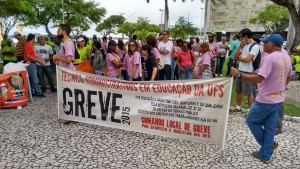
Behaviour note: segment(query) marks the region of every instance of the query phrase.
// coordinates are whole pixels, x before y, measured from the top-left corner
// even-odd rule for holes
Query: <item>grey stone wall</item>
[[[248,0],[250,1],[242,0],[227,0],[224,4],[218,0],[216,4],[208,3],[206,11],[209,13],[206,19],[206,27],[207,31],[212,31],[219,32],[222,30],[229,32],[238,32],[242,29],[247,27],[254,31],[265,31],[264,28],[258,25],[254,25],[249,23],[249,19],[252,17],[256,17],[260,11],[264,9],[268,4],[273,3],[268,0]]]

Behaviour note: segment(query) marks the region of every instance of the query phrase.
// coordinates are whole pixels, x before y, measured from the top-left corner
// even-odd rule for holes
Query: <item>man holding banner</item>
[[[261,147],[259,151],[254,151],[252,154],[253,157],[258,159],[265,163],[269,163],[271,157],[275,150],[278,146],[278,143],[274,141],[275,130],[277,119],[279,109],[283,102],[285,98],[284,93],[285,87],[289,82],[292,78],[292,71],[291,60],[288,54],[281,52],[281,47],[284,41],[281,35],[277,34],[270,34],[268,37],[259,39],[264,43],[264,51],[269,54],[265,56],[261,63],[258,74],[250,74],[242,73],[237,69],[232,67],[231,70],[232,75],[245,80],[253,82],[258,83],[259,93],[254,102],[250,110],[246,120],[247,124],[255,138]]]

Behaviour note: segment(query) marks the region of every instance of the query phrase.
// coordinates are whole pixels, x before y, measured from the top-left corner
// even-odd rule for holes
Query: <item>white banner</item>
[[[139,132],[205,143],[211,143],[215,144],[224,150],[225,136],[230,103],[232,84],[232,78],[220,78],[205,80],[191,80],[179,81],[129,82],[81,72],[60,67],[57,67],[58,106],[58,115],[59,119],[69,120],[105,126]]]

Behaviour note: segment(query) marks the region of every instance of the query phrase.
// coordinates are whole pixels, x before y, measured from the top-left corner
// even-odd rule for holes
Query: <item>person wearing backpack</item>
[[[265,38],[260,38],[264,45],[264,51],[269,54],[264,56],[261,65],[257,74],[252,74],[244,73],[240,71],[235,68],[231,68],[231,72],[232,76],[236,76],[241,79],[258,83],[259,92],[252,106],[246,119],[246,122],[253,135],[260,146],[260,150],[252,152],[252,156],[257,159],[258,159],[264,163],[270,163],[271,158],[279,144],[274,141],[275,129],[279,110],[283,103],[285,99],[284,91],[286,87],[292,78],[292,73],[291,58],[287,53],[282,51],[282,46],[284,41],[283,37],[279,34],[271,34]]]
[[[71,31],[71,29],[69,25],[65,24],[60,24],[57,31],[58,35],[58,38],[61,38],[63,42],[63,45],[58,55],[54,55],[53,57],[53,61],[54,63],[58,63],[59,65],[60,66],[71,69],[75,69],[73,62],[73,61],[75,58],[75,48],[74,44],[70,38],[69,36]]]
[[[259,47],[257,43],[252,39],[252,33],[250,29],[247,28],[243,29],[239,32],[240,40],[240,44],[234,55],[234,57],[239,63],[238,70],[243,73],[248,74],[253,74],[254,70],[254,66],[256,69],[260,66],[258,65],[253,65],[253,61],[254,59],[254,63],[256,58],[259,54]],[[243,96],[248,96],[248,109],[250,109],[254,100],[253,93],[253,89],[252,82],[239,78],[237,78],[236,81],[236,108],[233,112],[241,112],[241,105]]]

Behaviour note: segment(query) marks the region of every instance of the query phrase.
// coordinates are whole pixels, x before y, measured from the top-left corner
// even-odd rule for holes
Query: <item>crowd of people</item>
[[[278,143],[274,141],[274,135],[281,132],[283,111],[281,106],[284,99],[284,91],[292,76],[292,64],[296,73],[300,73],[300,46],[294,48],[291,54],[282,48],[283,42],[282,36],[275,32],[267,35],[252,34],[251,30],[245,28],[233,37],[233,41],[229,47],[226,36],[222,37],[220,42],[215,42],[215,32],[208,33],[208,41],[200,42],[199,38],[191,37],[189,42],[179,39],[170,39],[169,31],[163,31],[158,37],[148,36],[145,40],[139,41],[135,35],[129,40],[128,47],[124,44],[123,39],[114,40],[110,37],[103,37],[101,42],[95,35],[91,40],[83,35],[74,41],[70,37],[71,28],[64,23],[58,26],[57,37],[51,38],[49,42],[42,36],[37,37],[38,43],[35,43],[35,35],[29,34],[26,38],[16,31],[13,35],[18,41],[15,48],[12,44],[10,39],[5,38],[2,43],[3,65],[12,62],[22,61],[29,62],[28,71],[30,82],[34,95],[40,97],[45,97],[46,87],[44,77],[46,75],[52,92],[56,92],[56,88],[53,82],[51,70],[51,63],[67,68],[107,77],[129,81],[146,81],[192,79],[207,79],[216,77],[231,76],[235,77],[236,87],[236,107],[235,112],[241,112],[242,97],[247,95],[249,112],[246,121],[252,133],[261,147],[260,151],[255,151],[252,155],[264,162],[269,162],[274,150],[278,147]],[[222,74],[226,56],[229,57],[226,74]]]

